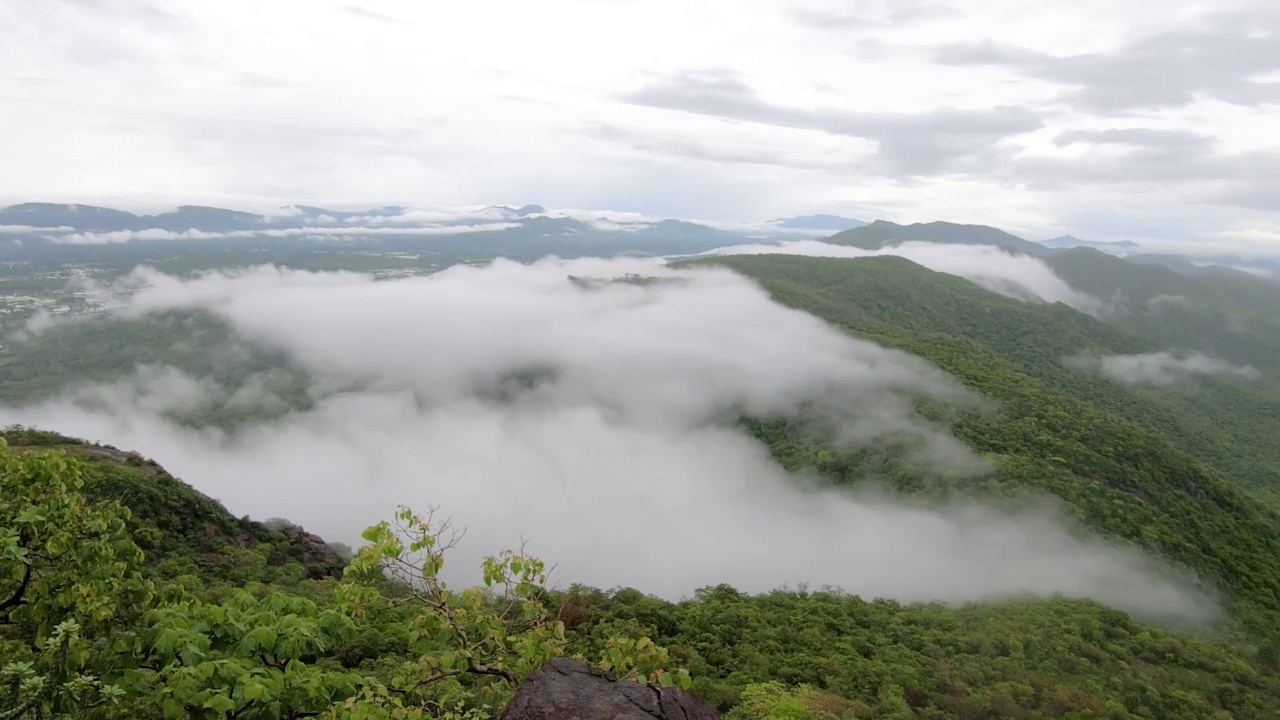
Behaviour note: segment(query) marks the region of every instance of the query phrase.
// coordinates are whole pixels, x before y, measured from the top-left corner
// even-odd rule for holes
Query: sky
[[[193,202],[260,210],[296,202],[340,206],[502,203],[605,209],[711,220],[749,220],[817,212],[909,222],[938,220],[992,224],[1037,240],[1066,232],[1089,239],[1243,243],[1280,248],[1280,6],[1268,0],[1077,2],[1038,0],[904,1],[628,0],[426,3],[415,0],[219,0],[0,0],[0,204],[37,200],[97,203],[147,211]]]

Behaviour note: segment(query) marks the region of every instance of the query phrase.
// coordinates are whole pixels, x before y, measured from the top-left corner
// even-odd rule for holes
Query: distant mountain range
[[[743,223],[730,226],[675,219],[639,218],[631,213],[556,211],[535,204],[513,207],[501,205],[450,210],[417,210],[400,206],[388,206],[356,211],[342,211],[306,205],[289,205],[274,213],[261,214],[197,205],[183,205],[172,211],[151,215],[141,215],[111,208],[79,204],[62,204],[31,202],[0,208],[0,225],[9,236],[26,234],[36,239],[61,233],[132,233],[154,231],[140,239],[165,239],[155,232],[214,234],[270,234],[281,230],[319,228],[330,234],[332,229],[345,228],[355,235],[388,233],[413,235],[413,228],[422,228],[425,234],[446,234],[451,227],[460,232],[473,232],[478,226],[509,225],[485,230],[510,230],[522,225],[541,233],[630,232],[650,235],[743,236],[795,238],[808,237],[867,225],[864,221],[830,215],[793,216],[762,223]]]
[[[182,232],[192,230],[202,230],[212,232],[227,232],[259,228],[272,225],[264,216],[239,211],[203,206],[182,206],[173,211],[155,215],[138,215],[117,209],[76,204],[25,203],[0,209],[0,225],[25,226],[36,228],[70,228],[80,232],[115,232],[154,229]],[[326,214],[339,218],[346,214],[317,208],[297,207],[297,214],[290,219],[298,220]]]
[[[425,210],[392,205],[352,211],[294,204],[266,214],[187,204],[168,212],[148,215],[92,205],[31,202],[0,208],[0,241],[74,246],[230,239],[261,244],[285,237],[300,241],[375,243],[384,251],[415,252],[424,249],[470,260],[501,255],[523,260],[553,254],[569,257],[596,254],[669,255],[695,253],[743,243],[812,239],[874,250],[914,241],[941,244],[990,245],[1041,258],[1074,248],[1091,248],[1146,264],[1158,264],[1190,276],[1221,267],[1272,279],[1280,278],[1280,259],[1227,256],[1193,256],[1174,254],[1142,254],[1138,243],[1089,241],[1067,234],[1036,243],[991,226],[940,222],[901,224],[885,220],[866,221],[826,214],[785,217],[763,222],[721,223],[644,217],[635,213],[552,209],[536,204],[518,206],[497,205]]]
[[[1141,246],[1135,242],[1127,241],[1104,242],[1083,240],[1071,235],[1062,235],[1042,242],[1046,247],[1058,249],[1067,249],[1079,247],[1090,247],[1102,250],[1113,250],[1126,252],[1139,250]]]
[[[779,228],[838,232],[868,225],[866,221],[825,214],[799,216],[775,220],[773,224]]]
[[[0,262],[35,262],[47,267],[81,262],[123,271],[142,263],[187,269],[217,267],[223,264],[269,263],[328,268],[324,257],[354,251],[403,256],[402,264],[436,268],[458,263],[484,262],[500,256],[525,262],[545,257],[688,255],[745,243],[811,239],[863,223],[857,220],[827,215],[788,217],[756,223],[719,223],[647,217],[634,212],[550,209],[537,204],[476,206],[432,209],[387,206],[358,211],[295,204],[261,214],[192,204],[157,214],[137,214],[117,209],[79,204],[25,203],[0,209]],[[381,267],[396,264],[385,259],[365,263]]]

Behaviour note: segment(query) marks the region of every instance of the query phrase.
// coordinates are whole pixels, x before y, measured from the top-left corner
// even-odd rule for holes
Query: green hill
[[[1192,279],[1162,267],[1137,265],[1089,248],[1066,251],[1047,260],[1073,287],[1111,301],[1113,309],[1099,320],[1062,305],[1032,305],[994,296],[961,279],[928,271],[896,258],[869,259],[864,263],[846,263],[842,278],[815,279],[826,289],[843,282],[839,300],[847,313],[857,308],[867,315],[863,330],[876,329],[891,337],[901,330],[959,335],[977,341],[1045,384],[1129,421],[1216,471],[1219,475],[1275,503],[1280,501],[1280,448],[1272,440],[1280,431],[1280,365],[1280,314],[1280,286],[1249,276],[1249,283],[1207,275]],[[1199,351],[1263,371],[1261,379],[1246,381],[1208,377],[1188,385],[1156,388],[1131,386],[1063,366],[1065,358],[1085,352],[1100,355],[1150,353],[1171,350]],[[734,266],[753,274],[756,266]]]
[[[1280,449],[1273,441],[1280,429],[1280,285],[1236,271],[1206,272],[1190,277],[1161,266],[1136,264],[1089,249],[1075,249],[1046,260],[1071,286],[1114,303],[1105,321],[1159,350],[1197,351],[1261,371],[1261,378],[1245,383],[1208,379],[1190,386],[1157,389],[1109,388],[1117,393],[1110,400],[1104,395],[1093,398],[1196,456],[1231,479],[1274,500],[1280,497]]]
[[[945,244],[990,245],[1007,248],[1037,256],[1049,254],[1051,250],[1042,245],[989,226],[937,222],[903,225],[883,220],[876,220],[870,224],[838,233],[824,240],[829,243],[855,246],[868,249],[875,249],[905,242],[916,241]]]
[[[0,434],[12,450],[62,450],[83,461],[86,471],[85,496],[92,502],[116,501],[131,512],[127,530],[145,554],[148,567],[156,576],[170,579],[185,576],[198,577],[203,581],[241,586],[253,581],[291,586],[312,578],[339,577],[347,562],[321,539],[281,520],[269,524],[232,516],[222,504],[170,475],[158,464],[135,453],[67,437],[53,432],[13,427]]]
[[[1248,617],[1255,628],[1269,628],[1280,615],[1280,516],[1188,452],[1146,428],[1174,420],[1163,406],[1109,380],[1065,368],[1062,358],[1081,351],[1142,352],[1155,346],[1150,341],[1124,332],[1063,305],[1031,305],[995,295],[963,279],[934,272],[896,257],[831,260],[789,256],[738,256],[698,261],[725,265],[759,281],[779,301],[811,313],[857,335],[924,357],[999,405],[998,413],[965,416],[952,427],[956,436],[997,463],[997,475],[979,481],[983,492],[1047,491],[1064,500],[1089,526],[1131,541],[1194,569],[1233,597],[1240,617]],[[854,482],[865,475],[865,457],[822,463],[796,432],[771,427],[764,435],[779,455],[795,465],[809,463],[840,481]],[[901,483],[920,484],[908,476]]]
[[[1280,371],[1280,285],[1248,274],[1225,269],[1204,272],[1192,278],[1159,265],[1142,265],[1086,248],[1076,248],[1047,258],[1046,262],[1072,287],[1100,298],[1113,300],[1117,305],[1108,322],[1168,345],[1216,354],[1236,362]]]

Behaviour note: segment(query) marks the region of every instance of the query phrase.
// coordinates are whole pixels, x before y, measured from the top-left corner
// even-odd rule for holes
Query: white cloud
[[[258,205],[510,201],[622,208],[654,215],[749,221],[818,211],[909,221],[991,222],[1036,236],[1075,232],[1072,216],[1104,215],[1121,204],[1142,215],[1163,216],[1186,199],[1208,218],[1205,236],[1232,224],[1243,211],[1219,205],[1222,188],[1178,180],[1100,186],[1089,182],[1031,189],[1026,178],[987,170],[1056,151],[1053,139],[1065,128],[1103,129],[1139,122],[1130,116],[1089,114],[1057,101],[1063,86],[998,67],[940,65],[932,57],[938,45],[985,40],[1060,55],[1112,52],[1150,33],[1194,27],[1205,6],[1192,0],[1124,3],[991,0],[935,6],[873,3],[706,0],[694,10],[675,0],[642,3],[552,0],[532,6],[494,1],[436,6],[405,0],[367,1],[360,8],[394,23],[355,18],[342,0],[207,3],[177,0],[164,4],[165,19],[123,3],[43,2],[0,6],[0,92],[9,111],[0,116],[0,157],[24,171],[0,178],[0,202],[40,199],[105,203]],[[940,174],[912,178],[871,164],[877,143],[813,130],[716,120],[620,102],[619,96],[678,72],[733,70],[765,100],[782,107],[907,118],[950,106],[969,112],[1002,105],[1030,108],[1047,127],[998,141],[971,163]],[[1274,106],[1243,107],[1203,99],[1141,114],[1155,126],[1217,135],[1222,151],[1276,150]],[[941,133],[943,147],[899,136],[897,154],[966,150],[966,138]],[[1214,9],[1266,8],[1248,0],[1223,0]],[[628,28],[628,33],[595,33],[598,27]],[[615,128],[613,138],[592,130]]]
[[[47,239],[56,244],[87,245],[116,244],[139,240],[145,241],[154,240],[197,240],[219,238],[228,234],[197,230],[173,231],[157,228],[149,228],[135,231],[78,232],[57,236],[49,236]]]
[[[1272,271],[1268,269],[1241,265],[1229,265],[1230,268],[1245,273],[1264,278],[1273,278],[1277,275]]]
[[[1173,308],[1187,308],[1193,306],[1192,302],[1184,296],[1178,295],[1160,294],[1151,297],[1147,302],[1147,305],[1150,310],[1157,313]]]
[[[140,413],[157,417],[172,414],[183,415],[193,413],[222,395],[220,388],[208,380],[196,379],[174,368],[157,365],[144,365],[137,368],[134,375],[111,384],[71,389],[70,396],[81,406],[107,409],[124,406],[136,408]]]
[[[1280,250],[1280,217],[1270,222],[1260,221],[1240,223],[1235,227],[1216,233],[1214,238],[1215,242],[1202,252],[1212,252],[1215,248],[1244,249],[1247,254],[1254,254],[1260,250],[1274,253]]]
[[[1095,298],[1074,290],[1040,259],[1020,254],[1012,254],[994,246],[908,242],[876,250],[872,250],[811,240],[803,240],[769,244],[754,244],[720,248],[705,254],[731,255],[738,254],[788,254],[818,257],[838,257],[851,258],[885,256],[896,256],[905,258],[933,270],[966,278],[990,290],[1011,297],[1024,300],[1034,299],[1046,302],[1061,302],[1088,313],[1097,314],[1103,310],[1104,304]]]
[[[627,223],[619,222],[605,218],[591,219],[588,224],[596,230],[607,231],[637,232],[650,226],[642,223]]]
[[[509,219],[501,208],[490,206],[473,206],[457,208],[407,209],[402,213],[391,215],[356,216],[344,219],[347,224],[376,226],[381,225],[419,225],[448,224],[471,220],[487,220],[493,222],[501,222]]]
[[[325,227],[325,226],[218,232],[196,230],[174,231],[155,228],[133,231],[89,232],[52,236],[46,238],[55,244],[86,245],[116,244],[142,240],[196,240],[230,238],[271,237],[347,238],[372,235],[447,235],[504,230],[519,227],[519,223],[484,223],[473,225],[436,226]]]
[[[963,504],[929,508],[867,492],[824,490],[782,471],[763,447],[731,422],[741,412],[771,416],[809,412],[851,444],[873,443],[887,434],[913,438],[919,463],[947,476],[981,471],[987,464],[913,410],[917,398],[967,405],[975,401],[960,385],[920,359],[845,335],[806,314],[779,306],[754,284],[721,268],[673,269],[656,260],[550,260],[526,266],[501,260],[485,267],[454,267],[432,276],[377,282],[356,273],[321,274],[262,268],[184,280],[142,269],[133,275],[132,317],[177,308],[204,309],[227,321],[243,341],[282,350],[313,377],[314,406],[231,434],[176,425],[162,414],[206,393],[205,381],[155,370],[30,407],[0,409],[0,421],[35,425],[139,450],[240,514],[285,516],[332,540],[355,543],[361,528],[388,515],[397,503],[436,504],[469,532],[454,561],[470,570],[480,555],[530,539],[530,550],[557,564],[558,581],[633,586],[672,598],[723,581],[753,592],[795,582],[830,583],[864,595],[955,602],[1024,593],[1086,596],[1146,615],[1203,617],[1212,607],[1171,579],[1158,579],[1152,560],[1077,534],[1049,510],[1002,511]],[[648,284],[572,281],[614,278],[631,272],[661,280]]]
[[[834,231],[827,229],[789,228],[780,228],[776,222],[770,221],[745,222],[741,221],[715,221],[699,220],[698,223],[717,229],[745,234],[749,237],[774,236],[782,234],[794,236],[831,236]]]
[[[579,208],[554,208],[542,213],[536,213],[530,217],[550,217],[555,218],[566,217],[589,223],[600,221],[607,221],[622,224],[650,224],[658,222],[664,218],[656,216],[651,216],[638,212],[608,209],[598,210]]]
[[[1200,353],[1176,354],[1168,351],[1142,354],[1093,356],[1081,355],[1067,359],[1067,364],[1072,367],[1095,370],[1111,378],[1127,384],[1142,384],[1156,386],[1166,386],[1187,381],[1197,375],[1224,376],[1255,380],[1261,375],[1255,368],[1235,365],[1224,360]]]
[[[36,232],[46,233],[53,232],[74,232],[74,228],[64,226],[60,227],[38,227],[26,225],[0,225],[0,235],[5,234],[26,234]]]

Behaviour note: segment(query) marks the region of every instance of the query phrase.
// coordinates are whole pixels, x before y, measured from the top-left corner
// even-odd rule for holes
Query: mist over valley
[[[1256,0],[1102,3],[778,0],[425,4],[408,0],[47,0],[0,3],[0,714],[0,720],[1212,720],[1273,718],[1280,707],[1280,148],[1280,5]]]

